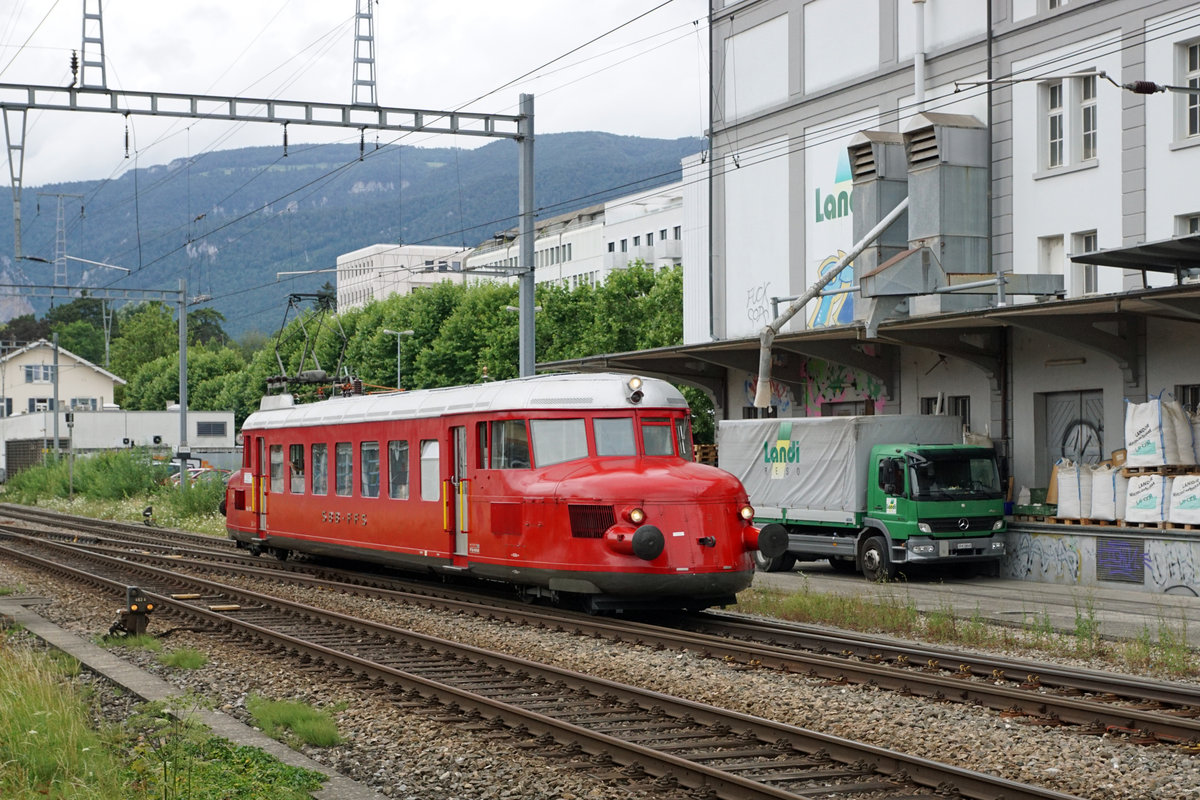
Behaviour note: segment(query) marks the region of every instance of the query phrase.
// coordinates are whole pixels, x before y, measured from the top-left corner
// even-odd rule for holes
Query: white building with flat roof
[[[407,295],[416,290],[445,282],[462,283],[463,263],[468,252],[459,248],[416,245],[377,244],[338,256],[336,269],[337,307],[341,311],[362,307],[372,300],[382,299],[393,294]]]

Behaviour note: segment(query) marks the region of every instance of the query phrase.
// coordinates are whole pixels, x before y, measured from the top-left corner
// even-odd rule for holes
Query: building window
[[[69,407],[74,411],[93,411],[97,410],[98,404],[96,398],[80,397],[80,398],[71,398]]]
[[[49,383],[54,381],[54,369],[53,365],[28,365],[24,366],[25,383]]]
[[[1045,164],[1047,168],[1055,168],[1064,165],[1063,87],[1063,83],[1059,81],[1043,84],[1043,92],[1045,112],[1046,137],[1045,142]]]
[[[622,239],[620,245],[621,243],[621,252],[628,252],[628,239]]]
[[[1180,46],[1182,57],[1180,67],[1182,83],[1191,89],[1200,89],[1200,42],[1193,42]],[[1182,105],[1182,133],[1184,137],[1194,137],[1200,135],[1200,93],[1194,92],[1181,93],[1179,101]]]
[[[1176,216],[1176,231],[1177,235],[1187,235],[1200,233],[1200,214],[1191,214]]]
[[[1190,413],[1195,414],[1200,410],[1200,384],[1190,384],[1188,385],[1176,385],[1175,390],[1175,396],[1178,402]]]
[[[646,242],[647,246],[653,246],[654,242],[654,233],[651,232],[646,234]]]
[[[633,245],[635,248],[640,246],[641,238],[640,236],[634,236],[633,239]]]
[[[197,421],[196,426],[196,435],[199,437],[222,437],[226,436],[226,422],[222,421]]]
[[[611,253],[616,251],[615,250],[615,242],[608,242],[607,247],[607,251]]]
[[[28,410],[30,413],[55,410],[55,403],[54,398],[28,398]]]
[[[1093,75],[1080,78],[1080,109],[1081,135],[1080,139],[1081,149],[1080,156],[1083,161],[1097,158],[1097,76]]]
[[[673,229],[673,236],[674,240],[681,240],[681,226],[675,226]]]
[[[940,397],[921,397],[920,402],[920,413],[924,415],[935,415],[940,413],[945,415],[959,418],[965,426],[970,424],[970,395],[952,396],[944,396]],[[942,403],[939,409],[939,399]]]
[[[1092,294],[1098,292],[1098,267],[1094,264],[1073,264],[1074,270],[1072,278],[1072,296],[1083,294]],[[1073,251],[1078,254],[1095,252],[1098,248],[1098,239],[1096,230],[1073,234]]]
[[[0,405],[0,416],[4,417],[8,417],[12,416],[12,412],[13,406],[11,397],[5,397]]]

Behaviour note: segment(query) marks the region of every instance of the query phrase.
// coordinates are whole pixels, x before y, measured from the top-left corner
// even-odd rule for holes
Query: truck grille
[[[986,516],[982,517],[962,517],[923,519],[919,521],[927,524],[933,533],[963,533],[985,531],[991,531],[996,518]],[[966,520],[966,527],[962,525],[962,520]]]
[[[571,536],[578,538],[602,538],[606,530],[616,523],[615,514],[612,506],[602,505],[579,505],[573,504],[568,507],[571,530]]]

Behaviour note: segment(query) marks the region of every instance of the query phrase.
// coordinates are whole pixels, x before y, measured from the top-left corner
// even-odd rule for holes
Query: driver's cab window
[[[884,458],[879,461],[878,480],[879,488],[889,495],[896,496],[904,495],[904,472],[901,461],[894,458]]]
[[[531,466],[528,435],[525,420],[508,420],[492,423],[491,452],[491,469],[525,469]]]
[[[648,456],[671,456],[675,454],[672,435],[672,426],[670,420],[666,418],[644,418],[642,422],[642,434],[644,453]]]

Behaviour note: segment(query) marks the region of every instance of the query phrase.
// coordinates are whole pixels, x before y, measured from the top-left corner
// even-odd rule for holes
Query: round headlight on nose
[[[646,513],[641,507],[633,507],[625,511],[625,516],[628,521],[634,524],[640,525],[646,518]]]
[[[755,512],[753,507],[751,505],[747,504],[741,507],[738,513],[741,518],[746,521],[751,521],[754,517]]]

